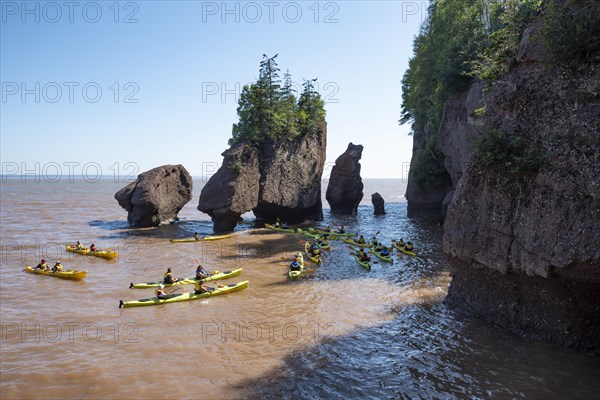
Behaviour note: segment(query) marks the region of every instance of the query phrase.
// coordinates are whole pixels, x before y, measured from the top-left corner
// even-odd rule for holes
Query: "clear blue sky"
[[[258,65],[263,55],[279,54],[277,60],[282,71],[289,69],[294,81],[301,85],[303,78],[318,78],[320,92],[326,101],[328,128],[327,162],[329,167],[351,142],[364,145],[361,174],[366,178],[400,178],[404,163],[410,162],[412,139],[408,134],[410,127],[398,125],[401,102],[401,79],[412,53],[412,41],[420,26],[426,2],[374,1],[297,2],[281,1],[236,2],[206,1],[69,2],[7,1],[1,0],[1,156],[4,174],[19,168],[35,169],[35,162],[50,175],[60,166],[64,175],[68,173],[68,162],[76,176],[89,162],[100,166],[104,175],[132,173],[133,167],[125,168],[125,163],[134,163],[137,173],[166,163],[182,163],[192,175],[202,175],[221,163],[233,123],[237,121],[237,89],[258,77]]]

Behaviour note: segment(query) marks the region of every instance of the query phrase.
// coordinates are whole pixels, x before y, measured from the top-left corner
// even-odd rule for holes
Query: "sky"
[[[262,55],[275,56],[282,72],[288,70],[299,88],[304,79],[318,78],[318,89],[326,103],[328,130],[325,176],[350,142],[363,145],[362,178],[404,178],[413,148],[409,125],[398,125],[401,107],[401,80],[412,53],[412,42],[425,15],[427,1],[259,1],[255,2],[191,1],[0,1],[0,78],[3,90],[0,105],[0,152],[3,175],[34,174],[85,176],[134,175],[163,164],[183,164],[193,177],[210,175],[220,166],[233,123],[237,122],[237,99],[243,85],[256,80]]]

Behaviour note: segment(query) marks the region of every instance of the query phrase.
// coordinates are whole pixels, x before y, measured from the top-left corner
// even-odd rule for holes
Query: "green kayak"
[[[361,261],[361,260],[358,255],[354,255],[354,257],[358,264],[362,266],[364,268],[370,271],[371,270],[371,266],[370,262],[366,261]]]
[[[388,256],[381,255],[380,252],[375,251],[374,247],[373,249],[372,247],[371,249],[375,255],[376,256],[384,262],[393,263],[393,259],[391,255],[390,253]]]
[[[194,292],[184,293],[178,293],[167,295],[167,298],[163,299],[159,299],[156,297],[147,298],[138,300],[124,302],[121,300],[119,304],[119,308],[123,308],[158,305],[163,304],[185,301],[190,301],[236,292],[247,288],[249,284],[249,280],[237,283],[233,283],[220,288],[216,288],[212,291],[210,291],[200,294],[195,294]]]

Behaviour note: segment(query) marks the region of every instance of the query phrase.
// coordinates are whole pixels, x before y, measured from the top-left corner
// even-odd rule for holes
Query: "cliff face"
[[[600,102],[597,95],[600,84],[600,68],[597,62],[575,69],[545,66],[544,44],[534,39],[537,26],[530,26],[524,35],[515,66],[482,98],[477,94],[482,92],[477,86],[448,102],[440,134],[440,148],[446,157],[446,166],[456,187],[445,221],[444,250],[451,260],[453,276],[447,299],[450,304],[480,317],[519,335],[547,340],[600,352],[600,172]],[[499,138],[523,138],[522,142],[499,142],[497,158],[510,149],[500,170],[485,164],[468,139],[487,130],[500,131]],[[472,111],[485,102],[485,116],[477,117]],[[531,168],[529,154],[543,161],[538,168]]]
[[[224,163],[203,189],[199,201],[198,209],[210,215],[213,219],[215,232],[231,231],[235,228],[238,218],[242,213],[252,210],[257,218],[272,220],[279,218],[283,221],[291,223],[322,219],[321,188],[320,184],[325,160],[326,140],[326,128],[324,124],[314,135],[299,136],[292,140],[269,141],[262,144],[257,148],[241,144],[236,145],[223,153]]]
[[[441,205],[446,195],[452,190],[452,186],[448,184],[434,185],[425,186],[418,183],[412,174],[409,174],[405,196],[408,204],[408,217],[418,217],[439,218],[442,216],[441,211],[442,207]],[[428,136],[423,127],[416,123],[412,125],[413,135],[413,145],[410,169],[414,171],[418,153],[426,148],[427,136]]]

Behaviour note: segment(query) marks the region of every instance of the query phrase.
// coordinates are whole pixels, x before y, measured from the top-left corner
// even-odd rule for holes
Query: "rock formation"
[[[278,217],[283,221],[290,223],[298,223],[308,220],[322,220],[321,179],[325,160],[326,140],[326,126],[322,125],[315,134],[307,136],[300,136],[290,141],[268,142],[260,146],[259,151],[260,169],[261,173],[258,205],[252,211],[257,218],[272,220]]]
[[[132,227],[150,227],[174,219],[185,204],[192,199],[192,178],[182,165],[164,165],[145,172],[139,175],[136,181],[124,187],[115,194],[115,198],[121,207],[128,211],[128,221]]]
[[[256,149],[250,146],[240,143],[222,153],[223,159],[222,167],[216,172],[202,189],[199,201],[198,209],[211,216],[215,232],[223,232],[232,231],[235,227],[241,214],[253,208],[258,204],[259,184],[260,175],[258,157]]]
[[[223,153],[224,163],[203,189],[200,198],[198,209],[210,215],[213,219],[215,232],[229,231],[233,229],[240,214],[252,210],[257,218],[272,220],[278,218],[289,223],[296,223],[308,220],[322,220],[321,179],[325,159],[326,137],[326,126],[322,125],[314,135],[299,136],[291,140],[268,141],[255,147],[237,145]]]
[[[374,215],[384,215],[385,213],[385,202],[381,195],[379,193],[375,193],[371,195],[372,199],[372,203],[374,207]]]
[[[349,143],[348,147],[344,153],[337,158],[334,166],[332,169],[326,193],[326,199],[330,206],[332,213],[343,214],[355,214],[359,204],[363,197],[363,185],[360,173],[361,166],[359,162],[362,154],[363,146]]]
[[[543,45],[532,41],[536,28],[534,24],[524,33],[516,64],[485,97],[485,115],[478,121],[472,111],[481,105],[481,89],[476,86],[448,102],[439,136],[440,148],[446,156],[446,166],[457,188],[449,200],[445,225],[444,251],[450,258],[453,278],[447,298],[447,303],[519,335],[546,340],[600,352],[600,213],[600,102],[596,93],[600,83],[600,68],[597,62],[575,70],[557,66],[550,68],[543,64],[544,56]],[[496,159],[505,158],[499,169],[489,165],[474,150],[467,137],[475,135],[480,124],[494,131],[498,141]],[[513,154],[502,146],[511,149],[511,138],[524,138]],[[536,169],[531,166],[537,161],[543,160]]]

